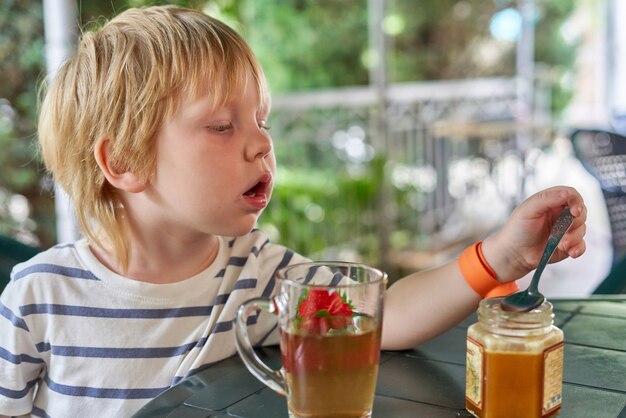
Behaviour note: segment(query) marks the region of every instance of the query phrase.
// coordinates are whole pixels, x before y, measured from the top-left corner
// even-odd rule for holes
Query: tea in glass
[[[317,417],[322,418],[347,418],[368,417],[372,408],[373,398],[376,382],[380,353],[380,328],[372,318],[358,317],[358,327],[350,325],[347,330],[337,332],[332,328],[322,335],[304,330],[281,330],[281,348],[283,367],[289,389],[289,410],[299,418]]]

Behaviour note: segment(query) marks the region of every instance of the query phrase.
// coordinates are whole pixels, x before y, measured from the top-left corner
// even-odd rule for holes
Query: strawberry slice
[[[301,301],[298,311],[298,315],[302,317],[309,317],[315,315],[318,311],[326,309],[330,303],[330,296],[327,290],[320,289],[311,289],[305,299]]]
[[[340,329],[350,325],[353,311],[349,303],[337,292],[330,292],[326,290],[318,289],[312,289],[308,293],[300,302],[298,309],[299,328],[305,330],[311,333],[322,335],[326,333],[331,329]]]
[[[330,302],[327,309],[331,316],[347,316],[351,317],[353,313],[352,309],[349,303],[345,302],[337,292],[333,292],[330,296]]]

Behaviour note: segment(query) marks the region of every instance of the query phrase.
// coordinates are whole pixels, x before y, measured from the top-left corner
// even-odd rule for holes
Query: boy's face
[[[248,232],[254,227],[259,216],[268,203],[271,196],[276,165],[271,138],[265,127],[268,110],[262,107],[251,73],[245,90],[234,95],[225,105],[212,110],[210,97],[206,96],[191,100],[183,97],[176,112],[161,128],[157,137],[156,174],[150,178],[148,191],[149,210],[163,228],[174,228],[169,232],[182,231],[229,236],[239,236]]]

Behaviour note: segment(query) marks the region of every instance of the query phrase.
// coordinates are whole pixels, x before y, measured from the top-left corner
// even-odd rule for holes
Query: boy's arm
[[[480,297],[463,279],[455,260],[435,269],[412,274],[391,285],[387,291],[383,319],[382,349],[391,350],[410,349],[452,327],[466,317],[477,308]]]
[[[396,282],[388,289],[385,302],[382,344],[382,349],[409,349],[437,335],[453,326],[475,311],[481,298],[468,284],[461,273],[457,259],[440,267],[412,274]],[[553,187],[531,196],[515,209],[508,221],[500,231],[484,240],[482,247],[483,255],[496,274],[496,279],[503,283],[519,279],[535,268],[541,256],[553,222],[564,207],[569,206],[575,220],[553,255],[551,262],[559,261],[569,256],[576,258],[586,250],[584,240],[586,213],[582,197],[574,189],[567,187]]]

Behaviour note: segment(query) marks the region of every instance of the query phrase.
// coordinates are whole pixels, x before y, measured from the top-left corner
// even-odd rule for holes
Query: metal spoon
[[[544,269],[562,238],[573,222],[573,217],[570,212],[569,208],[565,208],[559,215],[553,226],[542,256],[533,276],[530,284],[527,289],[508,296],[503,299],[501,303],[501,308],[506,311],[529,311],[537,307],[542,304],[545,298],[538,290],[538,285],[540,277]]]

